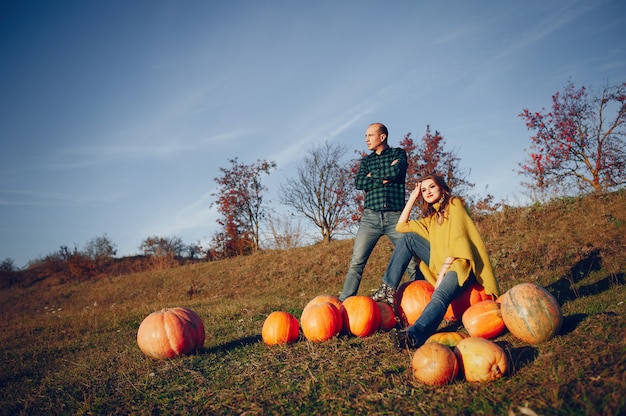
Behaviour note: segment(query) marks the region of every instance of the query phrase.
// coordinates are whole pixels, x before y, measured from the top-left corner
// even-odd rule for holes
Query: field
[[[363,338],[342,335],[320,344],[301,339],[294,344],[268,347],[260,339],[261,330],[265,317],[274,310],[287,310],[299,318],[304,305],[318,294],[339,294],[351,254],[352,240],[347,240],[282,251],[267,251],[246,257],[75,283],[53,284],[42,281],[27,287],[14,287],[0,290],[0,348],[2,352],[0,414],[126,414],[149,415],[190,414],[290,414],[611,415],[626,414],[626,304],[625,274],[626,192],[557,200],[545,205],[506,209],[476,220],[490,252],[502,292],[521,282],[534,282],[547,288],[560,302],[565,321],[558,336],[538,345],[524,344],[507,332],[494,340],[508,353],[511,373],[496,382],[470,383],[460,379],[444,387],[429,387],[413,379],[409,352],[394,349],[386,332]],[[207,338],[203,349],[194,355],[161,361],[146,357],[135,344],[138,325],[151,312],[176,305],[193,308],[205,322]],[[377,247],[367,267],[359,294],[369,295],[377,288],[392,249],[385,239]]]

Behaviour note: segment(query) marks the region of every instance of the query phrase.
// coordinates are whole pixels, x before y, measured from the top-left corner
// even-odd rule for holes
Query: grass
[[[616,415],[626,413],[626,345],[624,236],[626,229],[626,199],[623,191],[612,194],[559,200],[545,205],[509,209],[477,219],[503,291],[519,283],[529,281],[541,284],[558,298],[565,320],[559,335],[539,345],[527,345],[507,333],[494,340],[507,351],[512,370],[505,378],[489,383],[468,383],[460,379],[444,387],[428,387],[413,379],[409,352],[394,350],[386,334],[379,333],[364,339],[342,335],[322,344],[302,340],[288,346],[267,347],[260,338],[263,320],[273,310],[286,310],[299,317],[304,305],[317,294],[340,292],[352,248],[352,241],[339,241],[284,251],[270,251],[251,256],[77,283],[49,284],[45,280],[25,288],[16,287],[0,290],[0,392],[0,414],[122,414],[153,415],[186,414],[428,414],[523,415],[531,411],[541,415]],[[171,306],[188,306],[200,314],[208,331],[205,346],[198,354],[158,362],[143,355],[136,345],[136,331],[143,318],[152,311]],[[379,243],[366,269],[359,294],[370,294],[378,285],[392,249],[388,241]]]

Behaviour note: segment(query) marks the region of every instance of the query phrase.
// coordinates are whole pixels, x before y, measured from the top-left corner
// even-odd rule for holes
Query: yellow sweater
[[[428,281],[434,285],[445,260],[448,256],[456,258],[450,269],[456,272],[461,286],[465,283],[472,270],[477,280],[484,288],[486,293],[497,297],[499,293],[497,284],[486,248],[478,231],[461,199],[452,198],[446,210],[445,218],[442,224],[437,224],[436,215],[416,220],[411,220],[406,223],[398,224],[396,230],[403,233],[414,232],[427,239],[430,243],[430,252],[429,267],[422,261],[419,265],[420,269]],[[440,208],[435,203],[434,208]]]

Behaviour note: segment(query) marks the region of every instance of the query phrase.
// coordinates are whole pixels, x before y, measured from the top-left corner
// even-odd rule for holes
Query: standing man
[[[406,153],[402,148],[393,148],[388,145],[388,130],[382,123],[373,123],[366,130],[365,139],[368,149],[373,152],[362,159],[355,180],[356,189],[365,191],[365,198],[364,207],[358,230],[354,241],[353,254],[345,280],[343,290],[338,299],[342,301],[351,296],[356,295],[362,278],[362,273],[372,251],[381,236],[386,235],[395,246],[396,242],[402,234],[396,231],[396,225],[405,204],[405,181],[408,164]],[[415,261],[412,260],[407,269],[411,279],[415,279],[416,267]],[[389,296],[385,296],[381,299],[393,304],[394,293],[390,292]]]

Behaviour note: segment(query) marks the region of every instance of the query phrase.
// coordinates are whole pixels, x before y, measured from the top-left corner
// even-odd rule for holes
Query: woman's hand
[[[410,195],[409,199],[413,201],[413,203],[417,200],[421,193],[421,182],[418,182],[416,186],[412,191]]]
[[[411,193],[399,218],[398,224],[403,224],[409,221],[411,211],[416,200],[420,193],[421,181]]]

